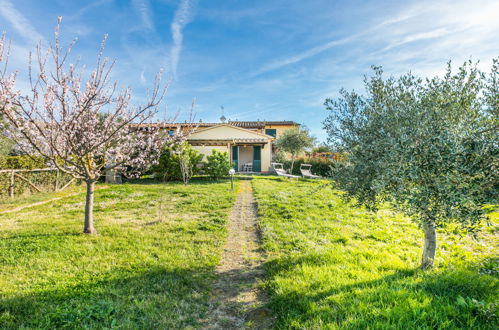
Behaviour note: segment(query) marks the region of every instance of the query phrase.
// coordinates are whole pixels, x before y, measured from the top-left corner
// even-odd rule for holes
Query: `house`
[[[189,131],[188,143],[196,150],[205,156],[211,155],[213,149],[227,153],[237,172],[269,172],[274,150],[273,141],[281,135],[284,131],[293,127],[299,126],[299,124],[292,121],[231,121],[225,122],[224,117],[220,123],[181,123],[147,124],[145,125],[160,125],[160,129],[167,130],[169,134],[173,135],[180,130],[184,132]]]

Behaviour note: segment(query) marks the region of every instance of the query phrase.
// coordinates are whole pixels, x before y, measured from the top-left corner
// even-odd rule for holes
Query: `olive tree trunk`
[[[95,234],[97,233],[95,229],[94,230],[93,219],[93,205],[94,199],[95,181],[93,180],[89,180],[85,182],[87,186],[86,193],[85,215],[84,226],[84,233],[89,234]]]
[[[291,165],[290,172],[289,174],[293,174],[293,170],[295,158],[295,154],[292,154],[292,161]]]
[[[423,223],[424,237],[424,248],[422,258],[421,268],[424,269],[432,268],[434,264],[435,255],[436,251],[436,240],[437,240],[435,224],[433,220],[428,220]]]

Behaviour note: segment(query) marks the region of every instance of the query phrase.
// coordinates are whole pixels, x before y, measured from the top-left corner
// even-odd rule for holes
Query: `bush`
[[[199,170],[196,165],[203,159],[203,155],[191,148],[191,146],[186,142],[180,145],[168,146],[164,148],[159,159],[159,163],[152,168],[152,172],[159,178],[164,181],[178,181],[182,180],[182,175],[180,161],[181,155],[186,156],[189,160],[189,167],[191,165],[192,173],[197,175]]]
[[[311,171],[313,174],[326,177],[331,175],[331,171],[330,166],[334,164],[329,159],[317,158],[302,158],[295,160],[293,171],[292,175],[301,175],[300,168],[301,164],[311,164],[312,166]],[[291,167],[291,160],[284,160],[282,162],[285,169],[289,170]]]
[[[206,173],[213,179],[219,179],[227,176],[229,171],[231,167],[229,160],[228,153],[226,152],[221,152],[215,149],[212,150],[212,155],[208,156],[207,159],[208,161],[206,165]]]
[[[48,167],[43,158],[39,157],[32,157],[25,155],[18,156],[0,156],[0,169],[27,169],[46,168]]]

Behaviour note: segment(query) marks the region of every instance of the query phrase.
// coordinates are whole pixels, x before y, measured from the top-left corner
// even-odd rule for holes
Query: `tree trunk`
[[[435,255],[436,251],[436,239],[437,241],[435,224],[433,220],[428,220],[423,224],[424,236],[424,248],[422,258],[421,269],[427,269],[432,268],[434,264]]]
[[[290,172],[289,174],[293,175],[291,174],[293,174],[293,170],[295,158],[295,156],[296,155],[292,154],[292,160]]]
[[[95,234],[97,233],[95,229],[94,230],[93,219],[93,207],[94,197],[95,181],[91,180],[87,181],[86,180],[87,188],[86,193],[85,216],[84,229],[84,233],[89,234]]]

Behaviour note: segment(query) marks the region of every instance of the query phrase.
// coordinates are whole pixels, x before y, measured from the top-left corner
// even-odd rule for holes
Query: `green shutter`
[[[276,137],[276,129],[266,129],[265,132],[265,134],[275,137]]]
[[[238,170],[238,146],[233,146],[232,149],[232,161],[233,167],[237,172]]]
[[[253,149],[253,172],[261,172],[261,146],[254,146]]]

